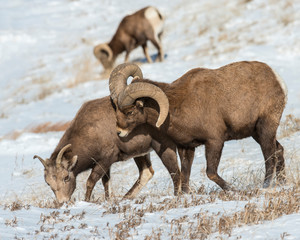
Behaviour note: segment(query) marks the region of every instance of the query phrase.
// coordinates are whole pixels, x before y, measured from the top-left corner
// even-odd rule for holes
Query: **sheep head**
[[[118,65],[112,72],[109,81],[109,86],[112,100],[116,106],[117,128],[119,136],[124,137],[128,135],[135,127],[141,124],[146,123],[148,118],[147,113],[144,109],[144,105],[143,98],[147,97],[155,100],[159,106],[159,116],[156,122],[156,127],[160,127],[164,122],[167,117],[169,109],[169,102],[167,97],[163,91],[158,87],[150,83],[144,82],[134,82],[128,85],[127,82],[128,77],[130,77],[142,79],[143,77],[141,70],[136,64],[128,63]]]
[[[103,43],[105,44],[100,44],[94,47],[94,51],[93,51],[95,56],[101,63],[105,69],[111,69],[113,66],[114,61],[113,54],[112,50],[111,49],[107,43]]]
[[[77,155],[73,156],[71,160],[67,160],[64,154],[71,146],[71,144],[68,144],[60,150],[55,160],[48,159],[44,160],[44,159],[36,155],[35,154],[34,159],[37,158],[40,160],[44,167],[44,176],[46,183],[50,186],[56,197],[57,201],[61,204],[69,201],[76,187],[76,177],[73,170],[77,162]]]

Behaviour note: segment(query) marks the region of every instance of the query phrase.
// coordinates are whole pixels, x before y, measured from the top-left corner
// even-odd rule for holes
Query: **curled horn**
[[[109,84],[110,91],[111,97],[114,102],[118,99],[118,105],[121,109],[129,105],[133,104],[136,99],[142,97],[149,97],[155,100],[158,104],[160,108],[160,112],[159,117],[156,123],[157,128],[161,126],[167,117],[169,109],[169,102],[167,97],[163,91],[158,87],[154,85],[149,83],[141,82],[133,83],[127,86],[127,80],[130,76],[134,77],[143,78],[142,70],[135,64],[131,63],[124,63],[115,68],[110,75]]]
[[[57,168],[60,167],[62,158],[63,155],[66,150],[71,147],[71,144],[69,144],[67,145],[61,149],[57,156],[56,161],[56,166]]]
[[[108,61],[112,61],[113,55],[111,48],[109,47],[107,43],[103,43],[105,44],[100,44],[94,47],[94,51],[93,51],[96,58],[100,60],[103,56],[101,52],[102,50],[106,52],[107,52],[108,56]]]
[[[39,156],[35,155],[34,155],[33,159],[34,159],[38,158],[45,168],[46,168],[47,164],[46,166],[46,160],[45,160]]]
[[[141,70],[136,64],[128,63],[123,63],[125,64],[121,64],[114,69],[110,75],[109,81],[109,85],[110,93],[112,100],[115,102],[118,98],[121,92],[123,92],[127,85],[127,81],[128,77],[133,76],[131,77],[143,78],[143,75]]]
[[[150,83],[142,82],[136,82],[138,83],[133,83],[129,85],[126,88],[119,96],[118,100],[118,104],[120,108],[121,109],[134,103],[135,100],[142,97],[148,97],[153,99],[158,103],[160,110],[159,116],[155,126],[159,128],[164,122],[168,115],[169,109],[169,102],[167,97],[165,93],[158,87]]]

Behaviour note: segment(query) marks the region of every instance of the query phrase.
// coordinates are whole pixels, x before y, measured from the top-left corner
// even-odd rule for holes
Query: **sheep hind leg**
[[[170,149],[166,149],[161,155],[159,154],[160,157],[164,165],[167,169],[170,175],[173,182],[174,188],[174,195],[177,196],[181,193],[181,183],[182,175],[180,169],[178,165],[177,160],[176,150]]]
[[[182,192],[187,193],[191,192],[190,191],[189,182],[191,170],[191,168],[194,158],[195,148],[188,148],[190,149],[182,148],[178,147],[178,153],[180,158],[181,164],[182,182]]]
[[[276,138],[272,139],[265,140],[260,143],[262,151],[264,156],[265,162],[265,176],[263,186],[264,188],[268,188],[269,187],[272,180],[275,167],[275,160],[276,150],[275,139]]]
[[[139,157],[135,157],[134,159],[137,166],[139,170],[139,177],[138,179],[130,190],[128,191],[124,197],[124,198],[131,199],[135,197],[141,190],[150,180],[153,176],[154,174],[154,170],[153,170],[150,158],[150,153],[147,154],[147,155]]]
[[[163,50],[162,45],[160,42],[153,38],[149,38],[149,39],[156,48],[158,51],[158,58],[156,60],[158,59],[161,63],[164,59],[164,54]]]
[[[220,160],[223,147],[224,143],[221,141],[208,141],[205,145],[205,153],[206,157],[207,165],[206,173],[209,179],[213,181],[218,185],[224,190],[234,190],[226,181],[219,176],[217,172]]]
[[[107,172],[106,172],[102,178],[102,183],[104,187],[105,193],[105,199],[108,200],[110,196],[110,189],[109,185],[110,179],[110,167]]]
[[[276,137],[276,130],[273,126],[275,125],[271,122],[269,124],[264,120],[259,120],[256,126],[256,133],[253,137],[260,145],[265,161],[265,176],[263,186],[263,188],[268,188],[270,185],[273,178],[273,176],[276,164],[277,154]],[[278,165],[278,169],[282,169],[282,163]],[[279,150],[279,146],[278,144],[278,148]]]
[[[143,50],[145,55],[148,62],[148,63],[152,63],[153,62],[149,54],[147,44],[143,44],[145,45],[142,45]]]
[[[169,173],[173,183],[174,189],[174,195],[176,196],[180,194],[181,192],[181,183],[182,175],[180,169],[178,165],[176,149],[176,146],[173,141],[168,138],[163,138],[161,135],[160,143],[153,139],[152,146],[153,149],[160,158],[162,162],[167,169]]]
[[[285,184],[286,180],[285,167],[285,162],[283,154],[284,154],[284,149],[282,145],[276,140],[276,153],[277,157],[276,168],[276,175],[277,179],[280,184]]]

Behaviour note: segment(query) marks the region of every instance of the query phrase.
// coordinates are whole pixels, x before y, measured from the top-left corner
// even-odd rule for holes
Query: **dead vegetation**
[[[56,123],[46,122],[47,123],[40,124],[36,126],[34,126],[29,128],[29,132],[36,133],[43,133],[55,131],[63,131],[67,129],[70,124],[70,122],[60,122]]]
[[[4,207],[5,210],[8,209],[11,211],[15,211],[23,209],[29,210],[30,209],[30,205],[28,204],[24,204],[18,200],[16,201],[15,201],[10,204],[5,204]]]
[[[23,130],[15,131],[11,133],[7,134],[2,138],[0,138],[0,140],[5,139],[15,140],[21,135],[24,133],[45,133],[50,132],[65,131],[68,127],[70,124],[69,120],[68,122],[59,122],[55,123],[49,122],[42,123],[35,126],[29,126],[27,127]]]
[[[29,235],[34,236],[53,236],[54,240],[59,234],[68,232],[71,239],[77,231],[89,229],[91,236],[101,238],[106,231],[110,239],[131,239],[141,234],[140,229],[156,221],[151,233],[140,238],[143,239],[152,240],[163,239],[226,239],[232,235],[235,228],[252,225],[262,224],[266,221],[273,221],[284,215],[299,213],[300,209],[299,177],[296,183],[283,187],[277,187],[266,189],[253,188],[248,190],[238,191],[227,191],[207,189],[206,185],[201,185],[198,190],[189,195],[173,196],[162,196],[158,194],[145,194],[133,200],[120,201],[121,196],[115,196],[106,201],[102,198],[94,202],[95,207],[92,213],[84,210],[78,211],[72,207],[73,202],[61,209],[51,199],[41,200],[36,199],[33,204],[24,203],[20,200],[4,205],[4,209],[11,211],[30,211],[32,207],[46,208],[51,211],[42,212],[34,232]],[[99,218],[108,219],[117,217],[118,221],[114,224],[107,222],[106,228],[97,224],[93,225],[88,224],[90,214],[99,214]],[[21,220],[15,212],[14,217],[5,220],[6,226],[16,228]],[[281,235],[283,240],[289,233],[283,231]]]
[[[93,72],[96,67],[93,65],[91,57],[88,56],[84,56],[77,62],[73,65],[71,70],[74,74],[74,78],[71,79],[67,82],[66,87],[68,88],[72,88],[82,83],[84,83],[90,81],[94,79]]]
[[[294,133],[298,131],[300,131],[300,119],[295,117],[294,115],[290,114],[288,115],[286,115],[285,119],[281,121],[280,128],[280,132],[279,137],[282,138],[287,137]]]
[[[17,227],[18,225],[18,221],[17,217],[14,217],[14,218],[10,220],[8,219],[5,220],[5,224],[6,226]]]
[[[123,217],[122,224],[117,224],[109,227],[110,239],[126,239],[135,237],[136,229],[141,225],[149,221],[147,217],[155,213],[161,217],[156,218],[159,222],[158,227],[152,229],[152,233],[143,238],[149,240],[166,239],[215,239],[226,239],[232,235],[234,229],[245,226],[262,224],[266,221],[273,221],[283,216],[300,212],[300,181],[297,153],[288,153],[289,163],[286,169],[287,177],[287,182],[286,186],[274,186],[268,189],[261,189],[254,187],[262,185],[257,179],[262,179],[263,173],[258,173],[261,171],[251,171],[247,173],[249,176],[242,179],[244,182],[239,182],[237,186],[241,187],[244,184],[256,179],[255,183],[250,186],[245,190],[224,192],[224,191],[209,189],[206,186],[202,185],[190,195],[186,195],[177,197],[169,197],[161,198],[161,196],[151,195],[152,200],[147,200],[149,196],[144,196],[137,199],[132,202],[122,203],[115,200],[107,203],[102,207],[106,208],[102,216],[117,214]],[[212,207],[206,207],[221,204],[226,206],[225,202],[234,202],[244,206],[231,211],[222,211],[216,212],[209,210]],[[177,209],[187,209],[186,214],[176,214],[180,217],[170,218],[172,212]],[[281,234],[281,239],[284,239],[289,234],[283,230]],[[193,209],[197,209],[195,214]]]
[[[219,236],[230,237],[234,228],[241,227],[247,225],[261,224],[265,221],[272,221],[282,216],[299,212],[300,208],[299,202],[300,198],[299,188],[295,187],[296,188],[266,191],[258,189],[246,192],[213,192],[206,195],[193,195],[189,197],[181,197],[164,200],[155,204],[150,203],[146,204],[131,206],[133,204],[119,205],[108,208],[104,215],[108,214],[118,214],[123,216],[123,220],[114,226],[110,226],[109,230],[111,239],[125,239],[134,237],[135,229],[143,223],[147,222],[147,216],[152,213],[158,212],[162,213],[161,222],[158,228],[153,229],[151,235],[147,235],[144,239],[162,239],[166,237],[169,239],[206,239],[214,235]],[[216,213],[206,210],[205,204],[213,204],[221,201],[245,201],[247,202],[242,209],[238,209],[234,212],[218,212]],[[203,209],[200,208],[199,212],[192,214],[183,215],[177,218],[170,218],[169,215],[170,210],[194,207],[203,205]]]
[[[269,37],[278,32],[277,26],[280,26],[283,32],[281,35],[291,34],[289,28],[299,20],[296,7],[293,0],[284,1],[278,0],[263,1],[259,2],[250,0],[239,0],[232,4],[231,2],[221,1],[219,3],[222,8],[213,6],[214,3],[208,1],[203,4],[200,13],[197,7],[191,8],[195,2],[191,0],[186,0],[184,4],[180,3],[174,9],[174,16],[178,9],[182,9],[189,14],[182,15],[182,20],[171,25],[172,29],[167,26],[165,30],[172,32],[175,24],[177,29],[181,27],[184,29],[182,36],[190,36],[182,41],[180,47],[190,46],[196,42],[201,41],[198,48],[195,52],[194,56],[184,56],[183,60],[189,59],[193,57],[198,61],[198,57],[209,56],[213,57],[213,62],[219,59],[229,59],[239,57],[245,50],[245,46],[249,47],[257,45],[264,45],[270,42]],[[248,13],[249,9],[256,10],[260,10],[263,14],[255,18],[244,18]],[[269,26],[270,21],[277,21],[272,27],[266,27],[266,31],[257,31],[258,27],[262,24]],[[291,45],[287,43],[285,46],[277,47],[280,52],[282,48],[289,51]],[[299,44],[296,40],[293,44],[293,49],[296,49]],[[270,14],[273,18],[264,18]],[[208,64],[204,61],[200,65]],[[179,43],[175,42],[171,45],[176,45]],[[172,14],[169,18],[173,18]],[[255,34],[248,34],[250,32]]]

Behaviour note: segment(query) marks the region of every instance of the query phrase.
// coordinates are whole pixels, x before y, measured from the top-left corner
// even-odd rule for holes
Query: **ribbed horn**
[[[102,56],[103,58],[103,53],[101,53],[101,50],[103,50],[107,52],[108,56],[108,61],[111,61],[113,57],[113,54],[111,49],[107,43],[103,43],[105,44],[100,44],[94,47],[94,51],[93,51],[96,58],[101,61]]]
[[[112,72],[111,72],[109,80],[109,84],[110,94],[113,101],[119,97],[120,93],[124,91],[127,85],[127,80],[130,76],[134,77],[143,78],[143,75],[141,70],[136,64],[130,63],[126,63],[118,65]]]
[[[71,147],[71,144],[69,144],[67,145],[61,149],[57,156],[56,161],[56,166],[57,168],[60,167],[62,158],[63,155],[66,150]]]
[[[125,107],[130,105],[133,104],[136,99],[143,97],[148,97],[153,99],[158,103],[160,110],[159,116],[157,121],[156,123],[156,127],[160,127],[164,122],[168,115],[169,109],[169,102],[167,97],[165,93],[158,87],[150,83],[142,82],[138,82],[136,83],[132,83],[126,87],[124,91],[120,94],[118,100],[118,104],[121,110]]]
[[[34,159],[38,158],[45,168],[46,168],[47,164],[46,166],[46,160],[45,160],[39,156],[35,155],[34,155],[33,159]]]

